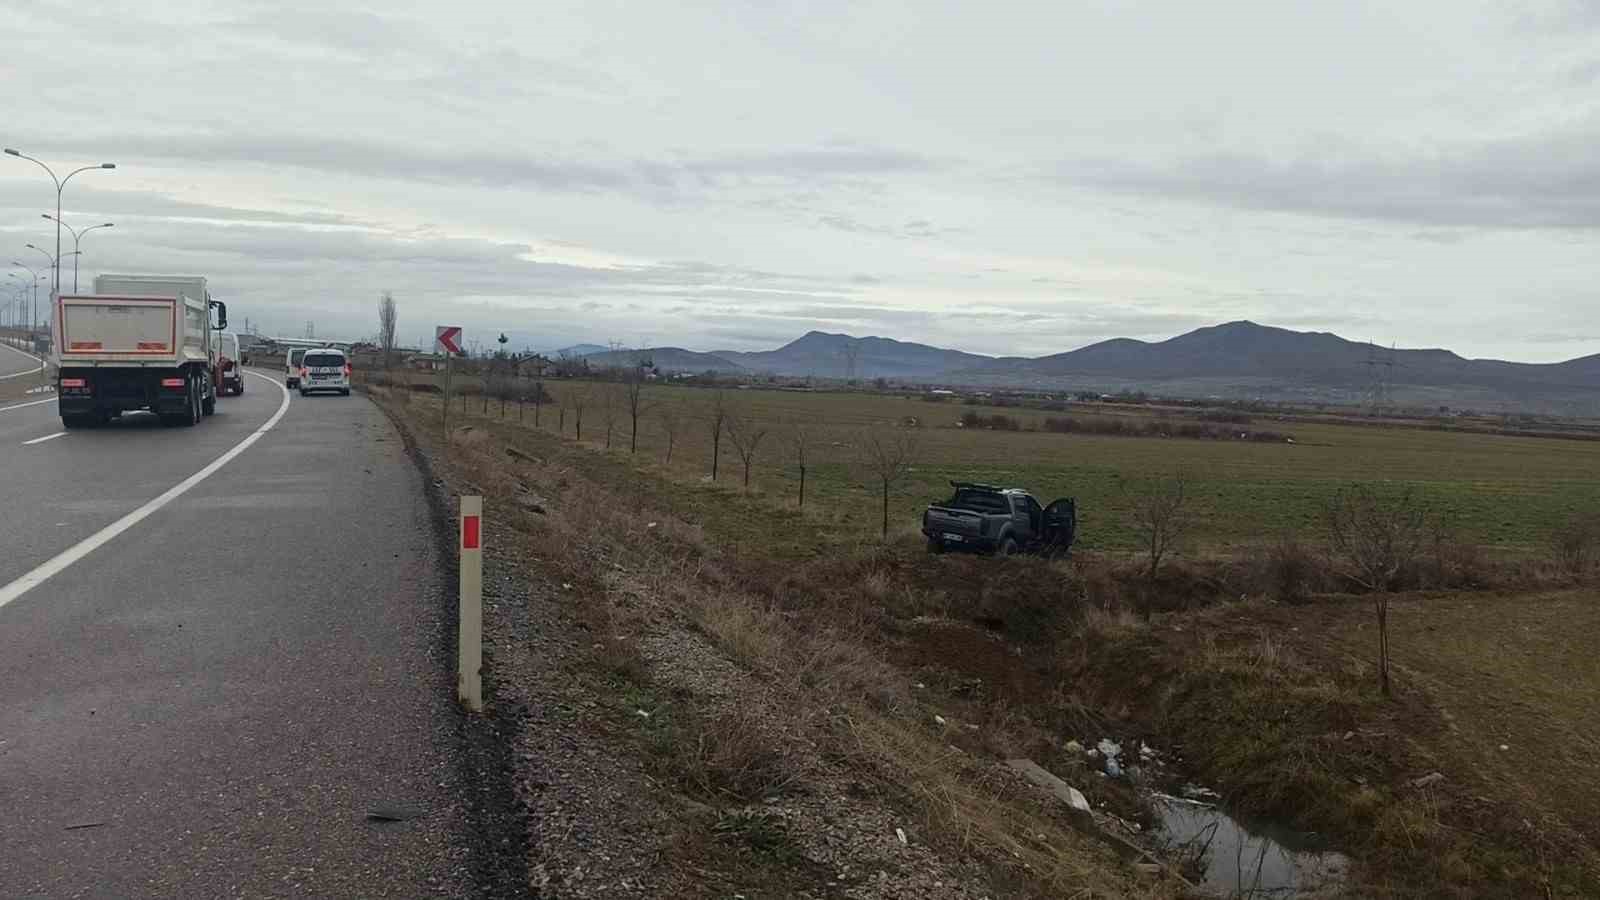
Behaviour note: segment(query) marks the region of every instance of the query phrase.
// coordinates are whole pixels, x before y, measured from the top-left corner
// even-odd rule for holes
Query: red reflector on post
[[[168,388],[181,388],[185,387],[185,380],[181,378],[165,378],[161,380],[161,386]]]
[[[480,549],[480,516],[463,516],[462,521],[462,549],[472,550]]]

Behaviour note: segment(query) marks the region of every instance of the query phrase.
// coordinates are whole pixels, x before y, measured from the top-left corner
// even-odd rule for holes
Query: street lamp
[[[84,228],[80,231],[51,215],[47,213],[41,215],[45,218],[56,222],[58,226],[67,228],[74,238],[74,252],[69,255],[74,255],[74,279],[73,283],[74,293],[78,293],[78,265],[81,252],[79,245],[83,236],[96,229],[114,227],[114,223],[109,222]]]
[[[32,291],[32,306],[29,317],[29,331],[31,332],[36,321],[37,305],[37,282],[44,279],[29,266],[13,259],[12,264],[28,271],[32,280],[28,282]],[[15,273],[8,273],[15,277]]]
[[[41,161],[11,148],[3,148],[5,154],[32,161],[41,167],[49,174],[57,189],[57,203],[55,220],[57,224],[56,235],[56,255],[57,265],[54,272],[53,294],[59,297],[59,283],[60,233],[61,229],[60,220],[62,200],[62,193],[66,184],[75,174],[93,169],[116,169],[115,163],[103,163],[79,168],[70,172],[63,178],[58,178],[50,167]]]

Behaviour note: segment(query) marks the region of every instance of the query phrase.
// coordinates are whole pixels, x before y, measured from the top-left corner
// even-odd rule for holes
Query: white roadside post
[[[481,712],[483,708],[481,668],[482,654],[482,496],[461,496],[460,501],[459,528],[459,566],[458,697],[472,712]]]

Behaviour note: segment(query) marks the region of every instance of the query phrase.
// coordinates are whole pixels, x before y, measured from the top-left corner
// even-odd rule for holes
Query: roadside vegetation
[[[492,498],[537,494],[545,515],[517,515],[528,553],[573,589],[597,638],[592,664],[623,699],[613,712],[662,779],[712,810],[690,847],[737,847],[773,865],[806,868],[815,854],[763,809],[762,796],[829,796],[830,785],[853,783],[908,815],[941,851],[977,866],[998,896],[1177,896],[1186,889],[1173,872],[1150,878],[1077,831],[1062,811],[996,774],[1000,759],[1029,757],[1084,791],[1095,806],[1135,823],[1147,814],[1123,781],[1101,778],[1079,748],[1105,736],[1165,748],[1185,777],[1221,790],[1229,809],[1317,832],[1357,860],[1349,890],[1355,896],[1589,896],[1600,892],[1600,755],[1593,746],[1600,682],[1586,638],[1600,622],[1594,581],[1600,538],[1593,515],[1600,444],[1319,424],[1294,427],[1296,443],[1190,441],[961,427],[954,409],[931,419],[927,404],[855,395],[644,387],[636,436],[628,415],[607,453],[603,428],[578,433],[573,418],[602,385],[544,382],[548,403],[536,428],[514,398],[503,415],[471,397],[452,454]],[[926,555],[913,526],[923,504],[946,495],[949,478],[981,479],[1079,499],[1084,544],[1069,561]],[[759,703],[689,690],[669,676],[672,656],[649,640],[677,623],[762,685]],[[420,433],[439,430],[439,396],[381,386],[374,394]],[[902,440],[904,466],[873,468],[872,440]],[[707,426],[720,407],[724,430]]]

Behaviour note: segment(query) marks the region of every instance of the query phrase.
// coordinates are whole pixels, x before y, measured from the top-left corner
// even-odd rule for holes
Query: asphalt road
[[[12,346],[6,342],[0,339],[0,380],[29,374],[39,371],[43,361]]]
[[[420,479],[386,417],[361,396],[293,397],[279,422],[215,472],[10,602],[19,579],[174,488],[272,421],[287,396],[273,379],[250,375],[245,396],[219,400],[218,414],[194,428],[162,428],[148,415],[130,415],[106,428],[62,433],[53,400],[0,413],[0,897],[430,897],[468,894],[451,760],[452,709],[437,611],[436,551]],[[416,816],[397,822],[369,821],[374,810]]]

